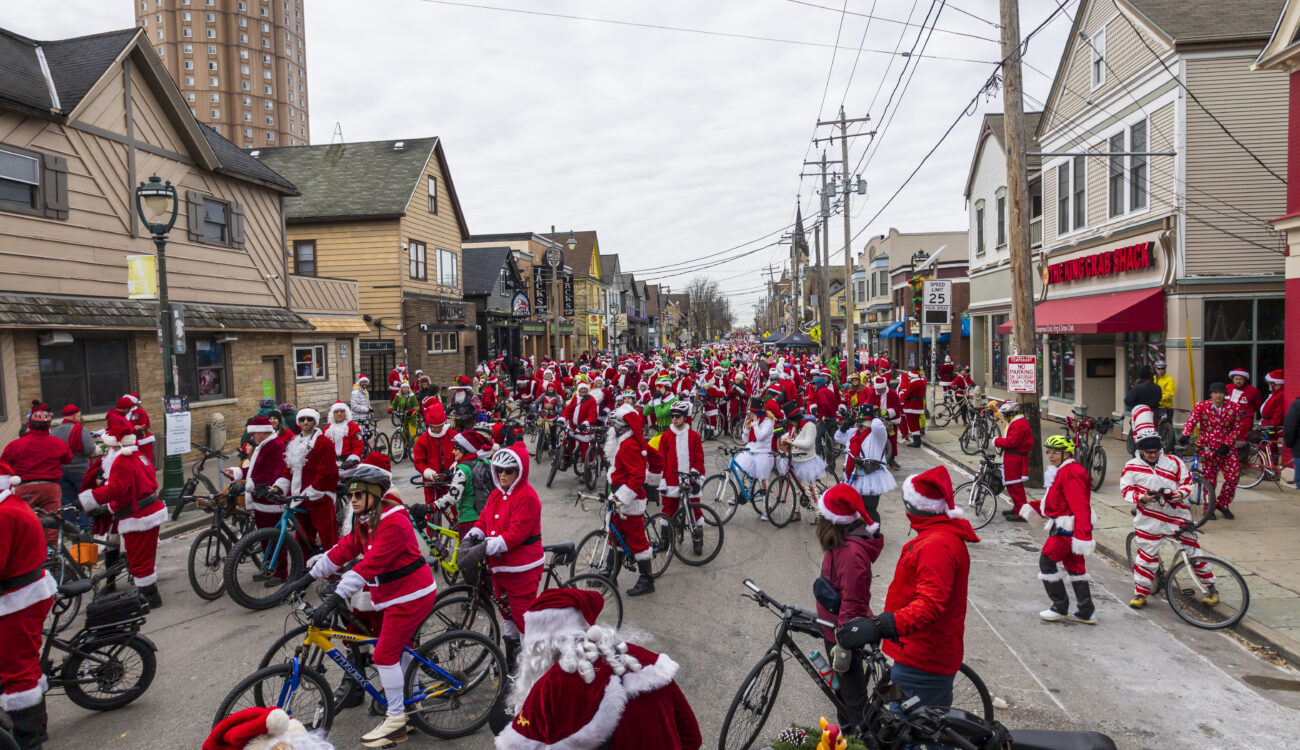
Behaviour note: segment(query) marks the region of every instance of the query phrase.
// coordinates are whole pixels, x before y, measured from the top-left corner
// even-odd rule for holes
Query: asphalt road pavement
[[[1042,530],[1031,524],[1009,524],[999,518],[979,533],[983,541],[973,546],[964,658],[1007,705],[996,717],[1010,728],[1087,729],[1109,733],[1121,748],[1273,748],[1294,744],[1300,719],[1300,674],[1259,657],[1233,635],[1196,630],[1177,619],[1162,599],[1154,598],[1145,612],[1130,611],[1131,576],[1095,556],[1089,559],[1099,624],[1043,623],[1036,614],[1049,604],[1035,573]],[[808,519],[777,530],[745,507],[727,524],[722,552],[710,565],[694,569],[674,560],[649,597],[623,598],[628,639],[669,654],[682,665],[677,679],[697,713],[707,748],[714,748],[727,709],[745,675],[770,645],[778,619],[745,598],[741,580],[751,578],[778,600],[813,607],[811,584],[819,570],[821,554]],[[79,709],[61,695],[49,696],[51,749],[84,748],[197,749],[206,735],[219,702],[237,681],[254,670],[267,645],[284,632],[288,607],[250,613],[226,598],[204,603],[189,589],[185,565],[192,534],[162,541],[159,551],[160,586],[166,606],[149,615],[144,632],[160,646],[158,675],[147,693],[126,709],[102,714]],[[557,478],[554,489],[544,489],[544,474],[534,469],[534,483],[543,498],[543,537],[547,543],[579,538],[597,526],[597,516],[571,503],[578,484],[571,474]],[[818,716],[834,712],[806,673],[788,663],[777,704],[761,737],[767,742],[792,722],[815,726]],[[873,606],[881,606],[901,547],[910,532],[897,490],[880,501],[885,550],[874,568]],[[348,749],[379,720],[360,708],[347,710],[335,721],[330,739]],[[444,742],[416,734],[402,747],[489,748],[492,740],[485,729],[473,737]],[[928,450],[904,448],[900,478],[942,461]],[[397,467],[397,481],[410,503],[420,496],[406,481],[413,471],[409,462]],[[723,465],[711,442],[706,447],[711,467]],[[618,583],[625,591],[635,576],[624,573]],[[806,638],[806,651],[823,646]]]

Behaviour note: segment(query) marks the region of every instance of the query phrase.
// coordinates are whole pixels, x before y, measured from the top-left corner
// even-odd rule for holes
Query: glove
[[[312,613],[310,622],[313,627],[320,628],[325,628],[329,626],[333,614],[336,610],[344,605],[344,600],[338,594],[331,594]]]
[[[457,565],[462,569],[471,569],[476,568],[487,558],[487,547],[486,543],[481,543],[470,547],[461,549],[457,559]]]
[[[422,475],[425,481],[431,482],[435,480],[436,474],[432,468],[427,468]]]
[[[109,516],[113,513],[112,509],[105,505],[101,505],[88,511],[87,514],[93,517]]]
[[[301,576],[289,584],[282,592],[286,596],[305,590],[312,583],[316,580],[310,573]]]
[[[353,456],[349,456],[342,462],[341,467],[346,470],[356,467],[360,462],[360,458],[354,455]]]
[[[1219,445],[1215,450],[1216,455],[1221,457],[1226,456],[1231,452],[1231,447],[1227,445]]]
[[[1185,446],[1189,444],[1190,440],[1190,436],[1185,434],[1179,436],[1177,442],[1179,446]]]

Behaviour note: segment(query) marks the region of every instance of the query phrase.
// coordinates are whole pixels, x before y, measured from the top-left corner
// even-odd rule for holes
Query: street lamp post
[[[550,236],[550,248],[546,251],[545,259],[552,272],[552,284],[551,315],[554,319],[555,337],[560,338],[560,325],[562,318],[563,303],[560,273],[564,261],[563,253],[559,248],[555,239],[555,228],[552,224]],[[575,251],[577,244],[573,230],[571,230],[565,244],[566,248],[571,252]],[[551,348],[550,332],[548,326],[547,348]],[[559,347],[553,347],[551,353],[552,357],[558,359],[554,350]]]
[[[159,322],[163,336],[163,392],[165,405],[176,392],[174,365],[176,338],[168,292],[166,261],[166,248],[167,236],[176,221],[178,210],[178,197],[176,189],[170,181],[164,182],[155,174],[146,182],[141,182],[135,191],[137,214],[153,237],[156,250],[159,309]],[[160,495],[170,506],[179,496],[184,481],[180,456],[167,452],[164,426],[164,460],[163,483]]]
[[[916,302],[914,297],[913,311],[913,315],[916,319],[918,324],[918,350],[917,354],[918,364],[922,362],[923,358],[924,338],[924,326],[922,322],[921,307]],[[919,250],[909,258],[909,289],[916,273],[916,267],[925,263],[931,257],[925,250]]]

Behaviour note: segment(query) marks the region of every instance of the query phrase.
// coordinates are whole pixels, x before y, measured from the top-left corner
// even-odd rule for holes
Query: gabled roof
[[[564,248],[564,263],[571,268],[575,279],[591,278],[591,261],[593,250],[598,247],[597,231],[574,231],[573,236],[576,242],[575,249],[571,252]],[[557,237],[557,242],[562,244],[567,241],[567,237]]]
[[[980,156],[988,138],[994,138],[999,149],[1005,150],[1004,144],[1005,130],[1005,115],[1000,112],[986,113],[977,139],[963,194],[965,198],[969,199]],[[1028,142],[1026,151],[1034,152],[1040,150],[1036,135],[1043,111],[1024,112],[1025,135]],[[1026,160],[1028,173],[1032,174],[1039,170],[1041,163],[1041,156],[1028,156]]]
[[[599,257],[601,269],[601,281],[603,285],[609,286],[614,284],[617,276],[620,272],[619,256],[615,253],[611,254],[601,254]]]
[[[65,123],[76,119],[80,105],[104,78],[120,67],[120,62],[128,57],[133,60],[170,121],[177,129],[197,164],[202,168],[260,184],[290,195],[297,194],[294,185],[273,171],[255,163],[236,146],[197,121],[152,46],[145,43],[142,29],[126,29],[56,41],[36,41],[0,28],[0,107]],[[50,74],[47,78],[41,66],[42,57]]]
[[[491,294],[499,278],[501,270],[511,256],[511,248],[503,247],[473,248],[462,248],[463,284],[463,296],[477,296]]]
[[[1177,47],[1209,43],[1261,43],[1268,40],[1286,0],[1232,0],[1226,3],[1221,0],[1120,0]]]
[[[261,148],[249,150],[257,159],[300,186],[302,196],[284,201],[287,221],[302,223],[313,221],[396,218],[404,215],[413,194],[435,158],[441,168],[440,189],[444,189],[453,207],[463,240],[470,236],[438,136],[325,145]]]
[[[641,292],[637,287],[637,283],[633,273],[623,273],[619,275],[625,289],[629,291],[635,296],[641,296]]]
[[[646,284],[647,302],[647,314],[653,316],[658,316],[660,313],[660,299],[661,297],[659,285]]]
[[[1270,69],[1286,61],[1294,60],[1299,49],[1296,44],[1300,41],[1300,4],[1292,0],[1285,3],[1269,40],[1252,66],[1252,70],[1261,69]]]

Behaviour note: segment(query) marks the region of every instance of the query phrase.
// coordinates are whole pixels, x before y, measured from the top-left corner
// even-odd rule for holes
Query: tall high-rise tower
[[[243,147],[304,145],[309,142],[308,102],[303,0],[133,0],[138,25],[144,28],[199,121],[217,129],[224,137]]]

